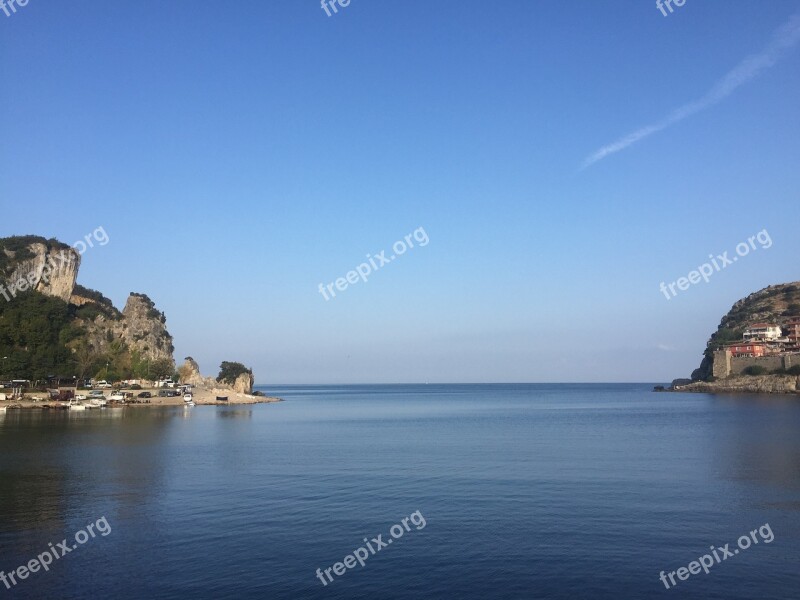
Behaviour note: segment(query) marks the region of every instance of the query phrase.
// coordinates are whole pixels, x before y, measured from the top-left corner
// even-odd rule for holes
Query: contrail
[[[676,109],[660,121],[637,130],[608,145],[602,147],[584,161],[581,170],[648,137],[697,113],[718,103],[730,95],[738,88],[757,76],[760,72],[772,66],[790,49],[800,41],[800,13],[797,13],[775,32],[767,45],[761,52],[747,57],[721,79],[703,96]]]

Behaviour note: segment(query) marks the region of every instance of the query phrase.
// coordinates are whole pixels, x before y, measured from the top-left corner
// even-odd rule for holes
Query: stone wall
[[[730,376],[740,375],[748,366],[759,366],[764,368],[769,372],[782,368],[787,369],[795,365],[800,364],[800,354],[791,354],[776,356],[754,357],[733,357],[729,351],[714,351],[713,370],[712,375],[718,379],[723,379]]]

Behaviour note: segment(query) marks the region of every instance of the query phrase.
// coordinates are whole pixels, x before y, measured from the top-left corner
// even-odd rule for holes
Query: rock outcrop
[[[253,394],[254,377],[251,372],[240,374],[232,384],[218,381],[212,377],[205,377],[201,375],[198,363],[191,357],[187,357],[184,363],[178,370],[180,377],[180,382],[209,390],[219,395],[224,395],[231,392],[248,395]]]
[[[173,339],[166,328],[166,319],[164,314],[156,309],[154,303],[144,294],[131,293],[121,313],[108,304],[93,298],[89,298],[84,294],[73,296],[76,305],[82,306],[85,313],[87,305],[97,307],[97,311],[89,312],[87,317],[82,318],[86,339],[95,352],[102,354],[112,351],[112,346],[122,344],[138,354],[140,358],[152,361],[167,359],[174,367],[173,350]]]
[[[201,375],[198,363],[191,357],[187,357],[183,365],[178,370],[180,378],[180,383],[210,389],[214,388],[217,384],[216,380],[212,377],[205,377]]]
[[[254,377],[252,373],[243,373],[239,375],[233,385],[234,391],[245,394],[252,394],[253,390],[254,381]]]
[[[6,288],[12,288],[17,291],[34,290],[49,296],[56,297],[68,303],[73,291],[77,278],[81,257],[73,248],[55,240],[49,240],[36,236],[24,236],[3,239],[0,244],[2,274],[5,280]]]

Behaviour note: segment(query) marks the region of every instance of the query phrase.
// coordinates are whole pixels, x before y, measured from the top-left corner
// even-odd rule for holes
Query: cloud
[[[643,127],[596,151],[585,160],[581,169],[585,169],[593,164],[681,121],[720,102],[741,86],[753,79],[764,70],[773,66],[783,55],[800,41],[800,13],[797,13],[775,32],[767,45],[761,52],[747,57],[721,79],[703,96],[676,109],[656,123]]]
[[[673,346],[661,343],[660,343],[656,345],[657,349],[666,352],[673,352],[677,350],[678,349]]]

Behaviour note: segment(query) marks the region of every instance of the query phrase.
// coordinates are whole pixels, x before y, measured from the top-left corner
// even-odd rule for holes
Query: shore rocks
[[[800,377],[787,375],[767,375],[763,376],[736,376],[712,382],[696,382],[685,385],[677,385],[672,387],[670,391],[716,393],[742,393],[787,394],[800,393]]]

